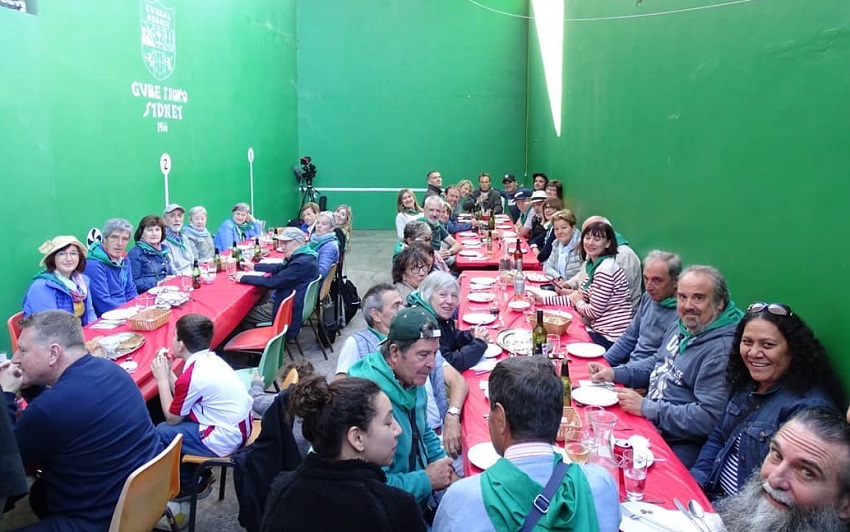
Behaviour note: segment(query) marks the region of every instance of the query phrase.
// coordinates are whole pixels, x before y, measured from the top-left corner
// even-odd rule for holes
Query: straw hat
[[[81,242],[77,240],[75,236],[62,235],[64,236],[57,236],[50,240],[44,242],[38,249],[39,252],[43,254],[43,257],[38,265],[43,266],[47,257],[69,245],[75,245],[78,249],[81,257],[85,257],[86,253],[86,249]]]

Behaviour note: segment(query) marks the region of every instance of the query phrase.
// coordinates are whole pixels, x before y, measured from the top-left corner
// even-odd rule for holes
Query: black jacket
[[[487,344],[482,340],[473,338],[469,330],[463,331],[458,330],[454,319],[444,320],[437,318],[437,322],[441,332],[440,341],[440,353],[454,368],[461,372],[477,364],[480,360],[487,348]]]
[[[261,527],[262,532],[303,532],[326,531],[369,532],[414,532],[426,530],[419,506],[411,495],[399,489],[385,485],[386,477],[379,466],[358,460],[327,462],[310,453],[300,467],[294,471],[280,474],[274,481],[267,503]]]
[[[502,197],[499,191],[491,188],[488,192],[482,192],[480,188],[478,188],[472,193],[472,197],[464,202],[463,207],[467,211],[471,210],[480,196],[485,195],[486,197],[481,208],[485,211],[492,210],[494,214],[500,214],[503,212],[502,201]]]

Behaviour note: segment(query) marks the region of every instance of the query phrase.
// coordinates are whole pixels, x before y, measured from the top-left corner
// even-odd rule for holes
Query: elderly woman
[[[397,199],[397,213],[395,223],[397,234],[399,241],[403,241],[404,228],[410,221],[422,218],[423,214],[423,209],[419,204],[412,190],[406,188],[399,191]]]
[[[440,354],[456,369],[461,372],[477,364],[486,350],[490,337],[489,333],[485,327],[477,326],[465,331],[458,330],[453,317],[459,305],[459,296],[460,290],[457,280],[450,274],[443,272],[432,272],[407,299],[409,305],[422,307],[434,315],[440,328]]]
[[[324,376],[313,376],[298,383],[290,395],[289,402],[293,413],[303,420],[303,434],[311,444],[311,451],[296,470],[280,474],[273,483],[260,530],[266,532],[285,530],[364,530],[393,532],[422,531],[426,529],[419,506],[411,495],[399,489],[387,486],[383,466],[388,466],[393,462],[401,427],[395,420],[391,401],[373,381],[355,377],[341,379],[328,384]],[[331,507],[340,511],[328,511]]]
[[[300,214],[302,222],[299,227],[305,234],[310,235],[314,230],[317,216],[320,212],[320,208],[319,205],[313,202],[308,202],[302,205]]]
[[[86,267],[85,248],[74,236],[58,236],[41,244],[38,250],[44,255],[39,264],[46,269],[36,275],[24,298],[22,309],[25,317],[40,312],[50,310],[63,310],[71,313],[81,320],[83,326],[96,319],[89,288],[88,278],[83,273]]]
[[[130,263],[134,282],[139,293],[144,292],[174,273],[168,253],[167,246],[164,242],[165,238],[165,223],[161,217],[154,215],[148,215],[141,219],[133,237],[137,245],[128,253],[128,259]]]
[[[189,224],[183,227],[183,233],[195,258],[200,261],[208,260],[214,257],[216,248],[213,237],[206,227],[207,221],[207,210],[202,206],[195,206],[189,210]],[[219,248],[219,251],[226,251],[227,247],[223,250]]]
[[[846,395],[823,347],[807,324],[785,304],[752,303],[738,325],[728,361],[727,378],[732,394],[722,421],[711,434],[690,472],[711,498],[736,494],[758,468],[768,453],[771,439],[782,424],[800,410],[810,408],[827,408],[836,412],[846,403]]]
[[[221,251],[231,249],[233,245],[248,239],[252,239],[256,237],[261,236],[262,230],[260,222],[253,217],[250,212],[250,207],[247,203],[241,202],[233,205],[231,217],[224,221],[219,227],[214,239],[215,246]]]
[[[332,265],[338,262],[340,256],[338,240],[334,231],[334,217],[332,212],[328,211],[323,211],[317,215],[315,223],[315,228],[310,238],[310,248],[318,254],[319,271],[323,279],[327,276]]]
[[[85,266],[85,273],[90,281],[90,290],[95,313],[99,316],[108,311],[112,310],[133,299],[138,295],[130,267],[125,257],[127,247],[133,231],[133,227],[126,219],[114,218],[106,221],[101,233],[103,241],[94,243],[90,248]]]
[[[577,221],[575,216],[568,208],[555,213],[551,218],[553,235],[555,239],[552,243],[550,255],[543,264],[543,270],[546,275],[560,281],[574,277],[579,271],[582,262],[579,251],[580,247],[580,232],[576,226]]]
[[[529,246],[532,252],[536,257],[539,263],[543,263],[547,260],[551,253],[552,246],[555,239],[553,225],[553,215],[564,208],[561,199],[549,197],[543,203],[543,222],[544,232],[529,240]]]
[[[403,241],[396,243],[393,255],[393,260],[408,246],[414,242],[430,243],[432,235],[431,227],[423,220],[415,220],[411,222],[405,227]],[[433,270],[449,271],[449,267],[438,251],[434,250],[432,246],[433,254]]]
[[[394,259],[392,269],[392,278],[394,285],[404,301],[414,291],[431,271],[434,263],[434,252],[430,245],[424,242],[415,241],[400,252]]]
[[[350,250],[352,230],[353,216],[351,208],[347,205],[342,204],[336,207],[333,213],[335,225],[336,226],[335,231],[342,247],[342,252],[346,253]]]

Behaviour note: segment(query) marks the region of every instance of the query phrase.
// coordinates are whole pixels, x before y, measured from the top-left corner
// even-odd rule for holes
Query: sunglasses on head
[[[780,316],[791,316],[794,314],[788,305],[777,303],[755,302],[747,306],[747,313],[752,313],[754,314],[766,311],[772,314]]]

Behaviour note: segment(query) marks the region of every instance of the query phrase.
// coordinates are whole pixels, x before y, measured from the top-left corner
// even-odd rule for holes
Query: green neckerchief
[[[235,227],[239,230],[242,240],[246,240],[248,231],[254,227],[253,222],[247,221],[241,224],[237,224],[234,220],[231,219]]]
[[[176,233],[171,230],[170,228],[166,228],[166,241],[182,249],[185,249],[185,245],[182,239],[182,234],[179,240]]]
[[[386,334],[382,333],[371,327],[368,327],[369,332],[370,331],[382,342],[387,338]]]
[[[319,235],[315,233],[312,234],[307,245],[313,250],[317,250],[323,245],[328,242],[332,240],[337,242],[337,245],[339,245],[339,241],[334,231],[323,235]]]
[[[618,247],[622,245],[628,245],[629,243],[627,239],[622,235],[619,233],[615,231],[615,236],[617,243]]]
[[[677,298],[675,297],[669,297],[657,303],[661,306],[665,308],[675,308],[677,305]]]
[[[583,290],[587,290],[587,289],[592,283],[595,273],[595,272],[605,259],[615,256],[613,255],[604,255],[599,257],[595,263],[588,257],[585,263],[585,270],[587,277],[582,287]]]
[[[414,209],[406,209],[404,212],[404,214],[413,215],[421,215],[422,213],[421,211]]]
[[[284,264],[288,263],[293,257],[297,255],[304,254],[310,255],[316,258],[318,257],[318,253],[310,247],[310,244],[305,243],[293,252],[289,259],[284,259]]]
[[[103,248],[101,243],[95,242],[90,249],[87,256],[88,260],[95,260],[113,268],[125,268],[125,262],[123,259],[117,263],[110,258]]]
[[[437,316],[435,311],[432,306],[423,299],[420,292],[417,290],[412,291],[407,298],[407,302],[409,306],[418,306],[426,310],[430,313],[437,319]]]
[[[481,474],[480,479],[483,502],[488,515],[495,530],[519,530],[532,507],[534,498],[544,489],[509,460],[501,457],[496,463]],[[586,531],[598,529],[597,516],[589,484],[579,465],[574,463],[569,465],[566,473],[559,487],[552,496],[548,510],[540,519],[534,530]],[[563,458],[554,454],[553,463],[557,464]]]
[[[395,247],[393,251],[392,259],[394,262],[395,258],[408,246],[405,243],[401,242],[396,242]]]
[[[158,254],[165,257],[168,253],[167,248],[163,247],[159,250],[157,250],[145,242],[139,241],[136,245],[140,247],[144,250],[148,251],[154,254]]]
[[[737,323],[743,317],[744,313],[735,306],[734,302],[730,301],[725,310],[710,324],[706,328],[696,335],[692,335],[685,327],[681,319],[678,319],[678,325],[681,338],[678,347],[678,354],[683,353],[687,345],[691,339],[699,336],[709,331],[732,324]]]

